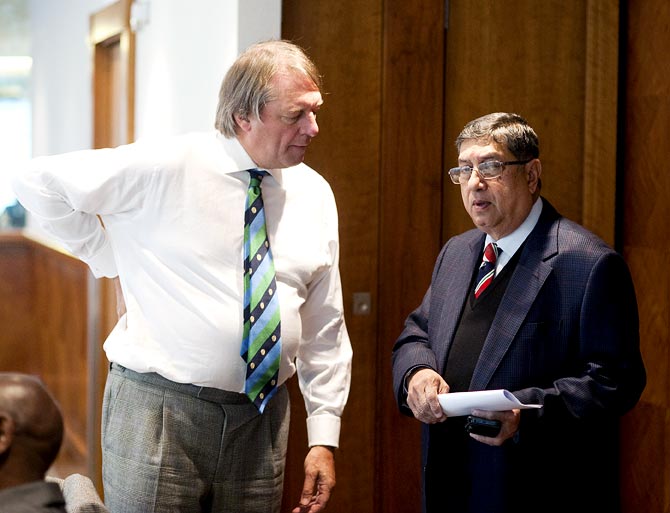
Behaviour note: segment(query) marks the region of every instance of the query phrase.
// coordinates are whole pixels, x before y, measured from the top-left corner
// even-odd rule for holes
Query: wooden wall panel
[[[348,0],[340,2],[315,2],[308,0],[283,0],[282,36],[303,46],[318,66],[324,81],[324,105],[318,115],[320,133],[311,144],[305,161],[324,176],[332,186],[338,206],[341,248],[340,259],[346,318],[354,352],[351,392],[342,421],[341,445],[336,454],[337,486],[328,507],[328,512],[374,511],[375,442],[376,432],[375,404],[378,399],[376,384],[376,321],[380,306],[378,293],[377,262],[379,230],[379,164],[382,3],[378,0]],[[289,382],[292,404],[292,420],[283,509],[288,512],[297,503],[304,478],[303,461],[306,451],[305,410],[295,377]],[[353,293],[370,293],[373,307],[368,315],[355,315],[352,308]]]
[[[337,456],[338,485],[328,511],[394,511],[406,513],[420,510],[420,458],[419,423],[400,416],[393,400],[390,370],[391,347],[410,311],[418,305],[427,285],[439,247],[440,185],[442,161],[442,134],[443,2],[422,2],[418,6],[396,1],[375,1],[312,2],[307,0],[283,2],[283,36],[302,44],[314,58],[325,76],[326,104],[319,116],[321,133],[311,146],[306,159],[331,182],[340,209],[341,266],[348,324],[354,348],[354,363],[351,393],[343,421],[342,447]],[[296,485],[302,480],[302,448],[295,449],[301,417],[294,416],[289,455],[285,501],[292,502]],[[352,293],[370,291],[372,298],[371,316],[353,316],[350,303]],[[294,404],[301,400],[293,391]]]
[[[62,466],[62,473],[73,471],[87,474],[88,448],[87,444],[88,414],[87,408],[88,388],[87,309],[87,292],[88,269],[81,261],[40,244],[33,243],[34,248],[35,304],[35,320],[37,327],[39,346],[35,348],[35,356],[45,382],[60,403],[66,426],[66,434],[57,465]]]
[[[583,175],[583,203],[581,223],[599,236],[614,248],[615,245],[617,150],[617,140],[618,132],[617,115],[619,95],[618,85],[619,65],[619,0],[591,0],[587,2],[586,17],[585,91],[584,118],[584,150],[581,168]]]
[[[584,225],[614,246],[616,166],[618,43],[618,0],[580,0],[543,2],[540,10],[535,0],[516,0],[504,3],[487,0],[455,0],[450,3],[445,90],[445,154],[447,168],[455,164],[457,155],[453,142],[465,123],[488,112],[511,111],[523,115],[539,133],[543,168],[543,194],[566,216]],[[458,188],[445,179],[443,239],[472,227],[471,221],[463,209]],[[479,37],[471,37],[474,24]]]
[[[501,2],[486,0],[450,0],[449,5],[445,90],[445,150],[446,168],[454,166],[458,157],[453,142],[466,122],[490,112],[515,112],[525,117],[537,132],[540,139],[540,155],[543,165],[542,192],[562,214],[578,222],[582,220],[582,191],[584,150],[583,146],[586,62],[586,3],[582,0],[549,0],[541,2],[541,8],[536,0],[512,0]],[[459,188],[445,177],[443,229],[444,239],[471,228],[472,222],[463,207]]]
[[[623,437],[624,456],[622,490],[626,512],[648,511],[653,512],[670,512],[670,339],[668,320],[670,316],[670,275],[665,239],[666,226],[670,215],[670,174],[664,171],[667,155],[667,142],[670,138],[670,68],[660,65],[670,45],[670,4],[664,0],[651,0],[647,2],[627,2],[625,108],[621,118],[624,128],[624,160],[622,181],[623,199],[622,233],[624,256],[630,265],[638,296],[640,315],[642,349],[648,375],[648,383],[639,405],[625,419],[625,426],[630,436]]]
[[[87,431],[88,427],[87,396],[88,377],[87,354],[87,288],[88,270],[82,262],[18,234],[0,234],[0,322],[3,328],[0,334],[0,370],[29,373],[40,376],[60,404],[65,421],[65,439],[52,473],[63,476],[72,472],[87,473]]]
[[[419,425],[398,415],[390,393],[390,348],[408,312],[418,304],[428,282],[441,239],[472,227],[457,190],[441,175],[456,159],[453,141],[465,122],[479,115],[500,110],[516,111],[528,118],[540,135],[544,168],[544,194],[565,214],[613,243],[615,211],[618,20],[618,0],[550,1],[516,0],[501,3],[489,0],[453,0],[445,4],[450,7],[445,51],[444,2],[378,0],[383,12],[382,28],[380,133],[365,125],[364,148],[371,152],[380,143],[378,255],[370,254],[378,274],[377,347],[376,386],[377,406],[374,507],[371,511],[419,511]],[[339,24],[344,11],[356,12],[359,4],[291,1],[284,4],[284,37],[295,38],[307,48],[330,48],[316,60],[323,67],[334,63],[346,71],[350,52],[369,58],[356,35],[370,20],[364,16]],[[337,201],[346,206],[367,197],[371,189],[341,188]],[[356,272],[346,260],[360,255],[343,253],[342,265],[345,284]],[[351,88],[367,87],[368,75],[355,73],[361,63],[356,61]],[[320,165],[327,165],[327,151],[315,146],[310,158],[326,158]],[[356,104],[365,115],[373,104],[365,101]],[[343,249],[356,232],[344,230]],[[356,167],[356,161],[343,154],[343,165]],[[355,433],[369,439],[364,422]],[[355,353],[366,348],[355,344]],[[342,218],[351,214],[345,206]],[[356,398],[356,380],[351,395]],[[345,77],[336,74],[337,83]]]
[[[382,129],[380,233],[379,265],[381,309],[378,326],[377,439],[378,450],[376,490],[379,500],[378,512],[408,513],[420,511],[420,423],[399,414],[393,395],[390,357],[392,346],[400,333],[407,315],[419,305],[428,286],[440,245],[441,184],[443,163],[443,122],[444,18],[444,2],[386,0],[384,4]]]
[[[33,299],[35,292],[33,273],[33,249],[19,233],[8,233],[0,233],[0,327],[0,371],[7,372],[35,372],[34,364],[31,360],[32,353],[30,349],[36,344],[37,336],[37,325],[34,318],[34,308]]]

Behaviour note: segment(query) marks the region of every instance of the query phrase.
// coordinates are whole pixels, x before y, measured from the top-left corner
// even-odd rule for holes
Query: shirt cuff
[[[113,278],[118,275],[114,254],[109,240],[106,240],[100,251],[90,258],[86,259],[85,262],[89,267],[96,278],[106,277]]]
[[[426,365],[416,365],[407,370],[403,379],[403,392],[405,396],[406,397],[408,393],[408,385],[409,379],[415,371],[425,368],[431,369],[432,368]]]
[[[313,416],[307,418],[307,424],[308,446],[311,447],[318,445],[337,447],[339,446],[339,442],[341,419],[337,416],[323,414]]]

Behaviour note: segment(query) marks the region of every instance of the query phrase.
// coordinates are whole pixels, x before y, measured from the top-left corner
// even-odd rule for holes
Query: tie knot
[[[479,268],[474,294],[477,299],[491,283],[495,275],[495,269],[497,257],[502,250],[499,249],[495,243],[489,243],[485,248],[482,262]]]
[[[484,253],[484,260],[491,263],[495,263],[499,254],[502,250],[499,249],[496,243],[489,243],[486,247]]]
[[[251,169],[247,171],[250,173],[250,180],[251,178],[250,185],[253,186],[259,186],[262,180],[268,173],[268,172],[264,170],[255,169]]]

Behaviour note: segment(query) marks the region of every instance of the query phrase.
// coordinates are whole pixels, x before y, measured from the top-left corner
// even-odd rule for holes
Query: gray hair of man
[[[283,40],[272,40],[253,44],[238,57],[225,75],[220,88],[218,104],[215,121],[215,128],[228,138],[236,137],[237,125],[234,118],[236,114],[245,119],[254,116],[259,119],[263,107],[277,97],[272,85],[272,78],[279,73],[292,73],[301,74],[308,78],[320,91],[322,86],[322,81],[316,66],[301,48],[293,43]]]
[[[467,123],[455,141],[456,147],[459,152],[462,142],[469,140],[480,140],[491,141],[504,146],[512,153],[517,160],[527,160],[539,158],[539,139],[535,132],[525,119],[517,114],[497,112],[485,115]]]

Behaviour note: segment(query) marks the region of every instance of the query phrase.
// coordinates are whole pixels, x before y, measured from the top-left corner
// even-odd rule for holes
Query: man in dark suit
[[[493,113],[469,122],[457,138],[458,166],[448,171],[453,182],[460,185],[464,205],[477,228],[449,239],[438,256],[430,286],[420,306],[410,314],[393,350],[394,393],[401,412],[422,421],[422,447],[424,511],[457,513],[548,512],[593,512],[614,513],[620,511],[618,480],[619,417],[636,404],[647,381],[640,352],[637,302],[630,273],[622,257],[592,233],[561,216],[540,193],[542,169],[537,135],[524,119],[515,114]],[[502,422],[498,435],[490,436],[466,433],[464,416],[446,417],[440,405],[438,393],[508,389],[522,402],[542,404],[541,408],[493,412],[474,410],[473,415]],[[484,250],[492,242],[486,253],[490,271],[482,280],[477,276]]]

